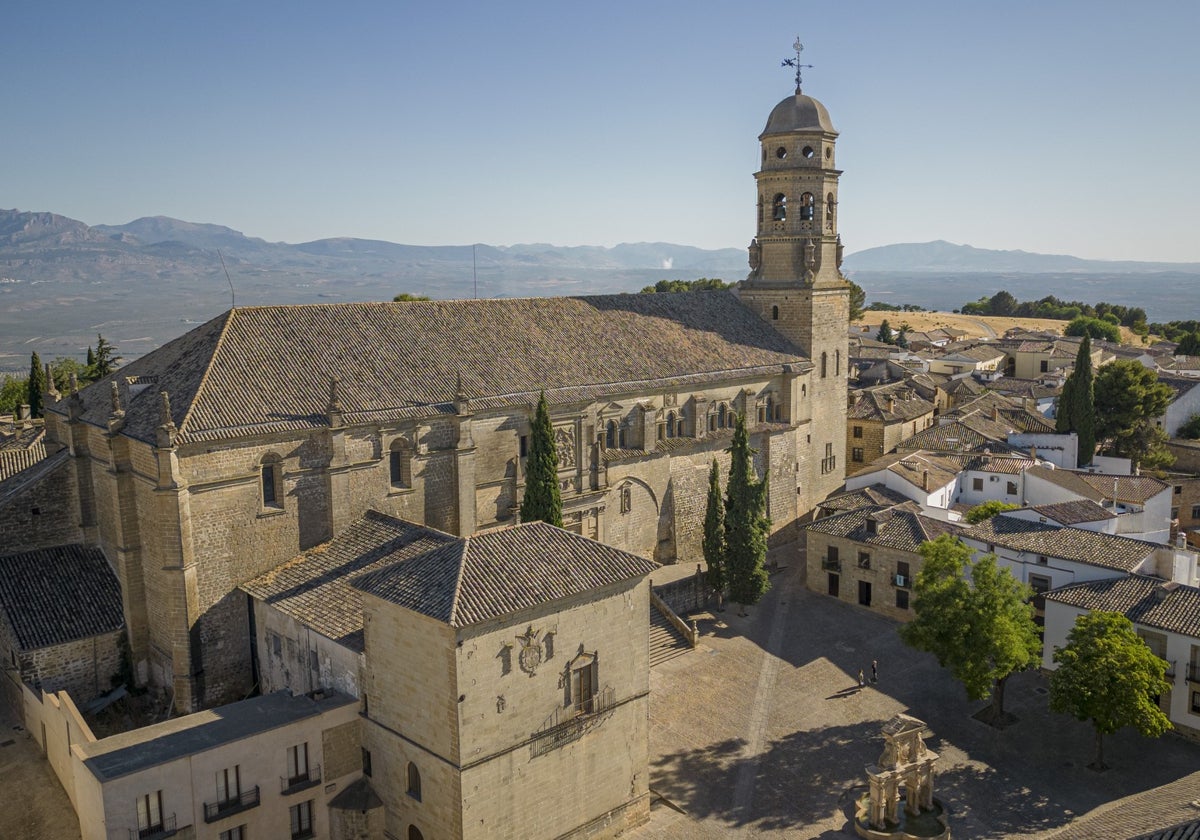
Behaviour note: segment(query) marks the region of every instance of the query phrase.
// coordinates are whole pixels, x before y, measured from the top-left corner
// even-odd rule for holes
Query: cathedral
[[[798,88],[772,110],[763,130],[748,275],[733,291],[551,298],[264,306],[232,309],[79,391],[46,395],[46,460],[0,496],[7,554],[73,543],[99,549],[117,575],[135,680],[169,694],[181,712],[242,698],[256,686],[252,617],[243,585],[339,535],[370,510],[462,538],[517,525],[533,408],[543,392],[552,412],[566,529],[658,563],[699,562],[708,470],[715,457],[726,470],[735,416],[745,414],[760,476],[770,477],[768,507],[775,545],[795,540],[798,521],[843,482],[846,441],[848,286],[842,275],[837,210],[836,132],[824,106]]]

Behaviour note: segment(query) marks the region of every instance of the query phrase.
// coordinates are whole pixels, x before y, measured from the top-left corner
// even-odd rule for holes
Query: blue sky
[[[148,214],[219,223],[275,242],[351,235],[416,244],[549,242],[564,245],[664,240],[703,247],[744,247],[752,235],[757,137],[771,108],[791,91],[790,72],[779,67],[797,33],[806,46],[805,92],[825,102],[840,133],[841,231],[849,252],[887,243],[944,239],[974,245],[1114,259],[1200,261],[1198,217],[1200,109],[1200,2],[975,2],[640,2],[277,3],[209,2],[24,3],[6,8],[0,32],[4,82],[0,87],[0,206],[57,212],[94,224],[119,224]]]

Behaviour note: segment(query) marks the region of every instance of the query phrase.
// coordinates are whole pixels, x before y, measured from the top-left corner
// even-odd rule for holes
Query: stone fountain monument
[[[869,793],[859,801],[854,826],[859,836],[873,840],[933,837],[948,840],[950,833],[944,815],[944,808],[933,797],[934,765],[939,755],[926,747],[922,737],[924,722],[908,715],[898,714],[883,726],[884,750],[877,763],[866,767],[869,783]],[[903,788],[905,803],[902,814],[899,807]]]

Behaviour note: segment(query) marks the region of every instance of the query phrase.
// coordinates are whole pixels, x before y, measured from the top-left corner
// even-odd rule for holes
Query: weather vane
[[[803,50],[803,46],[798,36],[793,45],[796,55],[796,59],[789,58],[782,61],[781,66],[790,67],[795,68],[796,90],[797,95],[801,93],[802,75],[802,69],[807,68],[811,69],[813,65],[804,64],[800,63],[800,57]]]

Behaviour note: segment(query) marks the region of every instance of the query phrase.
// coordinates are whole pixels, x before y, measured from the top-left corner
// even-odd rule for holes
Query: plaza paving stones
[[[793,556],[773,579],[773,591],[743,619],[732,604],[725,612],[694,615],[704,635],[700,649],[651,669],[651,788],[656,797],[650,822],[630,835],[638,840],[674,840],[737,837],[839,838],[854,835],[849,822],[854,799],[866,789],[865,765],[875,762],[882,748],[881,725],[900,711],[927,721],[927,744],[940,754],[934,794],[947,805],[954,838],[1050,837],[1071,827],[1072,820],[1123,798],[1123,822],[1136,826],[1138,834],[1177,823],[1200,792],[1186,777],[1200,770],[1200,746],[1172,735],[1152,741],[1127,730],[1106,738],[1105,756],[1112,769],[1100,775],[1085,768],[1095,748],[1091,726],[1048,711],[1045,676],[1023,672],[1009,680],[1005,707],[1020,721],[1000,732],[970,717],[986,703],[968,701],[964,692],[930,656],[907,649],[897,636],[897,624],[863,610],[803,590],[803,557]],[[871,659],[879,660],[879,684],[869,683]],[[858,689],[858,669],[865,671],[869,685]]]

